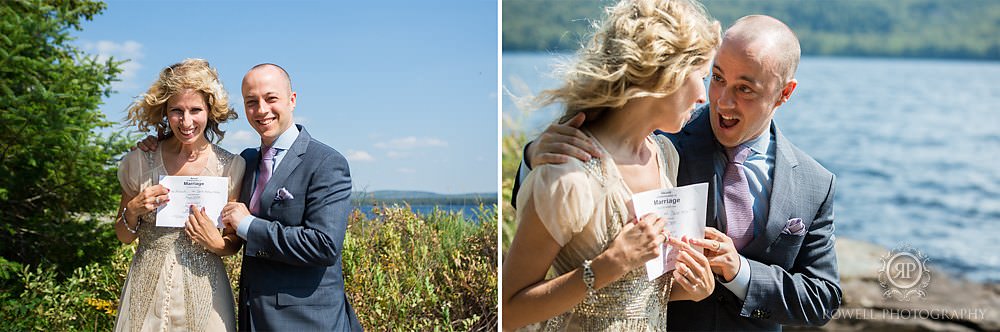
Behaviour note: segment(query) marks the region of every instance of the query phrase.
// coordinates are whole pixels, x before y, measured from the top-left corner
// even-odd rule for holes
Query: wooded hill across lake
[[[740,17],[751,14],[766,14],[782,20],[794,30],[799,37],[803,55],[872,56],[889,57],[942,58],[1000,60],[1000,1],[988,0],[941,1],[937,0],[841,1],[811,0],[703,0],[702,2],[710,14],[722,23],[724,29]],[[601,17],[602,9],[615,1],[535,0],[503,0],[502,5],[502,51],[549,52],[573,52],[589,38],[590,25]]]

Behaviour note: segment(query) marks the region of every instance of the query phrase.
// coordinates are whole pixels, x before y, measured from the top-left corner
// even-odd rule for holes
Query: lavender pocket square
[[[294,199],[294,197],[286,188],[282,187],[277,191],[276,196],[274,200],[276,201],[289,200]]]
[[[806,231],[803,223],[801,218],[793,218],[788,220],[784,228],[781,233],[790,235],[801,236],[805,235]]]

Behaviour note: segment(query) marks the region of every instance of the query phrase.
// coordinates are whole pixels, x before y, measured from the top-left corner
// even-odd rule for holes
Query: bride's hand
[[[168,192],[170,190],[157,183],[157,185],[146,187],[130,200],[126,205],[127,209],[125,214],[134,218],[127,218],[133,220],[137,217],[154,211],[161,206],[165,205],[169,200]]]
[[[190,238],[211,252],[218,254],[225,249],[225,243],[219,231],[212,222],[205,212],[204,208],[199,208],[193,205],[190,205],[191,213],[185,226],[185,231]]]
[[[656,257],[661,254],[661,246],[669,235],[665,228],[667,220],[652,214],[647,214],[637,221],[626,223],[606,251],[626,273],[642,265],[647,261]]]
[[[715,279],[708,260],[700,249],[696,249],[691,245],[687,243],[688,239],[683,240],[675,238],[669,238],[669,244],[681,251],[677,254],[676,268],[673,272],[675,283],[677,283],[688,292],[694,301],[699,301],[711,295],[714,291],[715,283]]]

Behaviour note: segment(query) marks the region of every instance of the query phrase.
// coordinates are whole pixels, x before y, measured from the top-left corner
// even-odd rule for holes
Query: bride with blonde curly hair
[[[720,24],[709,17],[700,4],[691,0],[624,0],[608,8],[604,18],[588,45],[579,51],[575,62],[565,67],[565,85],[542,93],[541,104],[561,103],[566,108],[560,122],[585,116],[582,129],[590,143],[597,147],[603,156],[584,162],[571,157],[565,164],[548,164],[535,167],[524,181],[516,199],[518,227],[502,268],[502,322],[504,331],[528,326],[548,331],[666,331],[668,301],[701,300],[712,294],[716,283],[704,254],[664,231],[665,220],[652,215],[636,216],[632,208],[631,194],[675,186],[679,159],[671,141],[654,131],[678,132],[689,119],[696,104],[706,102],[704,80],[709,73],[711,61],[720,42]],[[665,241],[681,249],[674,272],[648,281],[643,263],[657,256]]]
[[[193,207],[187,224],[184,228],[157,227],[155,211],[169,201],[168,190],[158,183],[161,176],[221,176],[230,178],[228,192],[231,201],[238,198],[246,161],[212,143],[225,135],[218,125],[237,117],[215,70],[203,59],[188,59],[164,69],[148,91],[139,97],[128,109],[128,124],[146,132],[151,126],[162,139],[155,150],[147,152],[137,149],[128,153],[120,163],[118,175],[122,191],[119,217],[114,227],[119,240],[126,244],[139,240],[120,298],[120,308],[115,327],[116,331],[184,330],[189,331],[236,331],[232,289],[220,256],[234,255],[243,244],[234,230],[228,228],[221,232],[202,210]]]

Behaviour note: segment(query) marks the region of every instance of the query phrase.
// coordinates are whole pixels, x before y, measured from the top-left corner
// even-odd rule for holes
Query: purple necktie
[[[263,154],[259,168],[255,189],[250,202],[251,208],[251,213],[256,216],[260,210],[260,200],[264,189],[271,176],[274,160],[277,150],[271,147],[262,147]]]
[[[742,145],[735,148],[727,148],[726,152],[729,159],[724,172],[723,184],[724,188],[724,203],[727,220],[727,227],[726,234],[732,239],[737,250],[741,249],[753,239],[753,212],[751,202],[751,196],[749,192],[749,184],[745,172],[746,168],[743,164],[751,153],[749,147]]]

